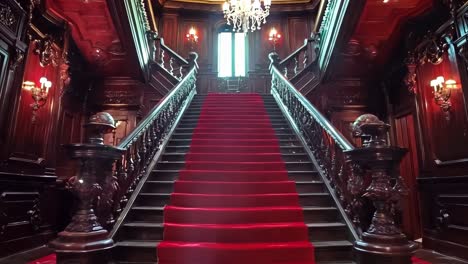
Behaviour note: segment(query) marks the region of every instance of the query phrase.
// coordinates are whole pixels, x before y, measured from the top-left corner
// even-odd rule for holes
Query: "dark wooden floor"
[[[419,258],[430,262],[433,264],[468,264],[468,262],[457,259],[443,255],[440,254],[434,251],[422,249],[421,249],[417,251],[415,255]]]

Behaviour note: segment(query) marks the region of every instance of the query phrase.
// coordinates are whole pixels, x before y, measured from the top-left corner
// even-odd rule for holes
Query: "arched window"
[[[242,77],[246,76],[247,68],[247,63],[246,59],[247,51],[247,35],[243,33],[232,32],[232,29],[225,27],[218,34],[218,77]]]

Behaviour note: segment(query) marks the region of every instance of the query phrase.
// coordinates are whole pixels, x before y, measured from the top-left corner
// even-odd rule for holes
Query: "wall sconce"
[[[276,45],[279,40],[281,37],[281,36],[274,27],[270,30],[269,35],[269,41],[271,41],[273,45],[273,51],[276,51]]]
[[[451,105],[450,99],[451,95],[451,89],[456,89],[457,85],[456,81],[452,80],[453,79],[445,80],[443,76],[439,76],[435,79],[431,80],[430,85],[434,90],[434,99],[437,105],[439,105],[442,110],[446,115],[447,120],[450,119],[449,112]]]
[[[198,38],[199,38],[196,31],[194,27],[191,27],[186,35],[186,37],[189,42],[191,46],[191,50],[193,50],[194,46],[194,44],[198,42]]]
[[[34,124],[37,120],[37,111],[43,106],[44,106],[47,100],[48,96],[49,89],[52,87],[52,83],[45,77],[41,77],[39,81],[41,85],[40,87],[37,87],[35,83],[31,81],[24,81],[22,87],[24,89],[31,92],[32,97],[34,101],[31,105],[30,105],[33,111],[32,119],[31,120]]]

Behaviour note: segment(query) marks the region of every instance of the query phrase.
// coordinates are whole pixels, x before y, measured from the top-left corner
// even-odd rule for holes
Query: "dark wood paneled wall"
[[[467,101],[468,73],[463,52],[468,46],[464,39],[468,33],[461,25],[465,24],[463,16],[466,9],[446,23],[435,24],[431,17],[446,17],[448,14],[440,14],[441,10],[433,11],[428,20],[422,19],[408,23],[405,27],[406,34],[399,50],[394,53],[394,60],[385,68],[392,69],[384,81],[384,85],[388,91],[388,116],[393,125],[393,142],[410,150],[401,165],[400,170],[408,185],[410,193],[403,205],[402,221],[405,232],[412,238],[420,238],[422,230],[423,243],[425,247],[467,259],[468,237],[466,233],[468,226],[468,199],[468,130]],[[433,88],[429,83],[438,76],[455,80],[457,84],[451,91],[450,99],[451,107],[445,112],[436,102]],[[439,34],[451,34],[452,38],[440,42],[427,40],[442,39]],[[431,54],[428,47],[440,48],[441,53]],[[428,30],[439,33],[424,36]],[[463,29],[454,32],[455,28]],[[413,60],[415,54],[418,59]]]
[[[88,87],[87,79],[81,75],[84,63],[70,39],[68,30],[64,23],[42,15],[40,5],[30,8],[34,1],[3,0],[0,4],[1,17],[0,22],[0,259],[4,256],[43,245],[55,236],[57,225],[64,216],[56,214],[63,201],[56,184],[57,176],[65,180],[75,172],[60,145],[81,141],[81,122],[83,114],[82,106]],[[38,109],[36,123],[32,122],[33,113],[31,105],[33,101],[31,92],[22,88],[23,81],[33,81],[38,86],[40,77],[45,77],[52,82],[46,103]]]
[[[217,44],[217,34],[220,28],[225,25],[225,20],[222,15],[221,6],[219,12],[195,11],[181,10],[177,9],[173,10],[163,10],[159,32],[168,46],[183,56],[187,56],[191,49],[191,47],[186,39],[186,35],[190,28],[194,27],[197,31],[199,38],[199,42],[195,45],[194,49],[199,55],[199,60],[200,72],[198,76],[198,92],[203,94],[210,92],[220,92],[225,91],[220,88],[220,82],[217,77],[217,53],[218,49]],[[284,58],[299,47],[303,45],[305,39],[309,37],[313,27],[314,15],[312,11],[294,12],[279,12],[272,14],[267,18],[267,22],[260,31],[248,32],[248,78],[247,85],[243,88],[242,92],[253,92],[268,93],[270,88],[270,79],[268,69],[269,62],[268,54],[273,51],[272,45],[268,40],[269,31],[273,26],[282,34],[282,38],[277,45],[277,51],[282,59]]]

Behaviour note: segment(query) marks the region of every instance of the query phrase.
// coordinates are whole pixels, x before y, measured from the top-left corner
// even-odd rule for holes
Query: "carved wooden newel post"
[[[50,246],[55,249],[57,256],[57,263],[78,263],[82,264],[101,263],[107,263],[109,250],[114,246],[113,240],[108,237],[108,232],[101,226],[95,213],[95,208],[96,200],[102,193],[106,193],[106,184],[113,176],[113,165],[116,160],[122,157],[123,150],[115,147],[103,144],[103,137],[104,133],[109,133],[114,127],[114,119],[107,113],[101,112],[91,117],[88,123],[85,125],[88,131],[88,142],[84,144],[71,144],[65,146],[71,158],[80,160],[80,168],[72,189],[79,201],[78,209],[69,224],[64,231],[58,234],[58,238],[50,243]]]
[[[397,226],[395,225],[393,212],[406,189],[400,176],[396,174],[396,169],[405,154],[408,150],[402,148],[389,146],[387,143],[387,133],[390,127],[373,115],[366,114],[358,118],[353,125],[355,130],[363,137],[363,147],[358,148],[346,152],[349,161],[359,165],[371,175],[372,181],[369,186],[365,191],[364,196],[371,200],[375,208],[375,212],[373,216],[371,224],[367,231],[362,234],[361,240],[356,241],[354,245],[357,255],[358,264],[411,264],[411,256],[417,248],[417,244],[410,242]]]

